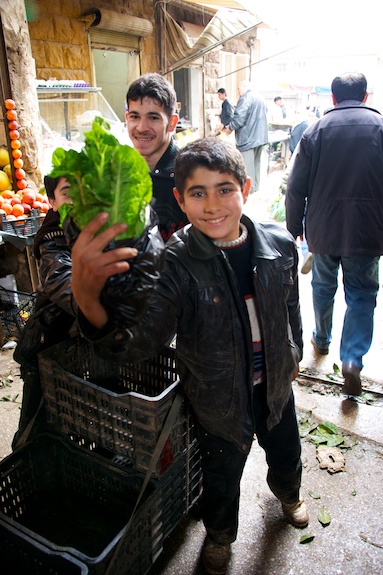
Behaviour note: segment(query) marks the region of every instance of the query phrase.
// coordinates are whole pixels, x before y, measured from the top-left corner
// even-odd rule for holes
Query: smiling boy
[[[207,574],[224,575],[230,560],[231,544],[237,537],[240,481],[254,435],[268,456],[268,486],[281,502],[283,511],[290,522],[297,527],[305,527],[308,522],[307,508],[299,495],[301,480],[301,448],[291,383],[297,373],[302,353],[302,334],[297,279],[297,250],[293,239],[279,224],[254,222],[242,213],[251,186],[240,152],[223,140],[203,139],[189,144],[178,152],[175,165],[175,197],[191,224],[175,233],[166,245],[165,263],[155,290],[149,298],[147,311],[139,325],[126,329],[111,321],[100,301],[101,290],[107,278],[117,273],[129,273],[129,259],[138,253],[132,247],[103,252],[105,246],[126,227],[118,224],[95,236],[107,217],[102,213],[83,229],[73,249],[72,288],[80,310],[79,319],[84,335],[94,342],[97,352],[105,357],[136,361],[157,354],[171,337],[177,334],[177,368],[183,388],[194,412],[196,430],[201,452],[203,475],[202,516],[207,533],[201,558]]]

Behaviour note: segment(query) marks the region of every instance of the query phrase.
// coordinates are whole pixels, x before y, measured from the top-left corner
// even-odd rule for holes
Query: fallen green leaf
[[[302,535],[300,538],[300,544],[305,544],[311,542],[315,537],[314,535],[310,534],[305,534],[307,535]]]
[[[333,365],[333,369],[334,373],[340,373],[340,369],[338,365],[335,362]]]
[[[325,508],[326,507],[322,507],[318,514],[318,519],[320,523],[324,526],[326,526],[330,524],[331,522],[331,516]]]
[[[318,425],[318,429],[319,431],[323,431],[327,433],[333,434],[337,434],[338,433],[338,429],[336,425],[334,423],[327,421],[325,422],[323,422]]]
[[[320,495],[314,492],[310,491],[309,492],[308,491],[309,495],[309,496],[313,498],[314,499],[320,499],[321,497]]]

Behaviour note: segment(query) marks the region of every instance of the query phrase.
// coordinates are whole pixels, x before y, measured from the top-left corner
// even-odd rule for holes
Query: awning
[[[162,11],[164,26],[164,55],[165,69],[161,70],[161,74],[167,74],[180,68],[184,67],[213,49],[233,38],[247,32],[260,25],[263,22],[255,15],[243,10],[219,10],[212,18],[200,36],[196,39],[188,36],[179,23],[170,16],[163,4],[158,5]]]

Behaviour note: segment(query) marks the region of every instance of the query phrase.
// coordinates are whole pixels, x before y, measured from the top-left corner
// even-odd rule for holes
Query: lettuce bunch
[[[68,194],[72,200],[72,204],[66,203],[60,208],[61,223],[69,215],[80,230],[100,212],[105,211],[109,213],[109,219],[105,227],[118,222],[125,222],[128,226],[126,232],[118,237],[121,239],[140,237],[146,226],[146,209],[152,198],[152,182],[146,161],[134,148],[121,144],[110,132],[110,125],[101,118],[96,117],[92,125],[92,130],[85,133],[85,147],[79,152],[59,148],[54,151],[52,158],[53,169],[49,175],[51,178],[65,177],[71,185]]]

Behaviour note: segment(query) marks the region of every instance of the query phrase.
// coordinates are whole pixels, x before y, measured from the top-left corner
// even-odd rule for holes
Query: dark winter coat
[[[75,321],[75,315],[72,308],[71,277],[72,266],[70,249],[67,243],[63,232],[59,224],[59,214],[50,210],[36,236],[34,244],[34,253],[39,262],[40,284],[38,288],[35,308],[24,329],[14,353],[14,360],[23,365],[33,366],[37,367],[37,353],[67,338],[71,328]]]
[[[339,256],[378,256],[383,254],[383,118],[379,112],[357,101],[344,101],[325,113],[323,117],[305,131],[300,142],[299,149],[288,179],[286,197],[286,217],[287,227],[294,237],[302,235],[302,222],[307,197],[307,209],[305,219],[305,230],[309,249],[312,253]]]
[[[248,452],[251,446],[254,430],[251,395],[253,388],[253,355],[251,331],[246,305],[241,295],[237,280],[225,254],[206,236],[191,225],[173,235],[167,244],[165,262],[160,279],[149,301],[149,305],[141,323],[130,330],[109,326],[96,333],[80,315],[84,335],[94,342],[99,355],[115,360],[138,361],[157,353],[177,333],[177,366],[183,388],[200,423],[210,432],[232,442],[243,452]],[[279,422],[291,392],[292,373],[302,356],[302,333],[297,280],[297,252],[294,240],[280,225],[271,222],[263,224],[253,222],[244,216],[242,220],[248,229],[252,248],[251,265],[259,319],[261,327],[267,379],[267,399],[270,412],[268,423],[270,429]]]
[[[181,209],[173,195],[174,181],[174,167],[175,159],[178,149],[173,139],[172,139],[167,149],[154,168],[150,173],[153,184],[153,195],[152,206],[159,219],[159,227],[162,238],[166,242],[174,232],[181,228],[188,223],[186,215]]]

